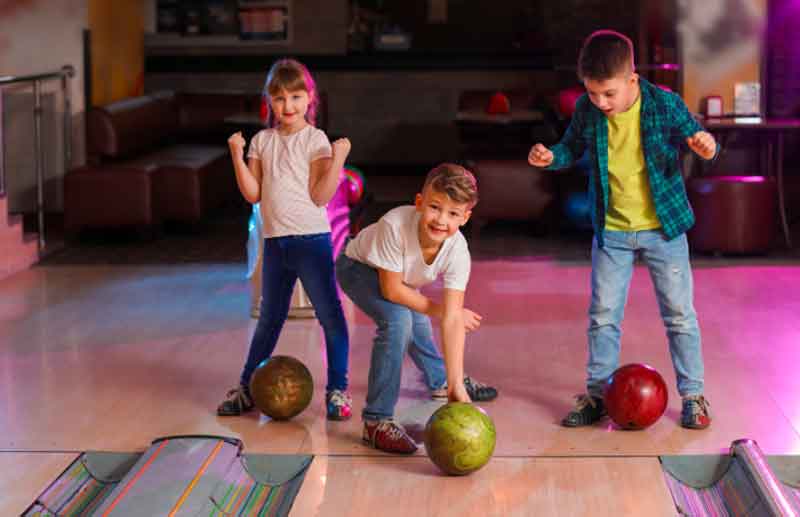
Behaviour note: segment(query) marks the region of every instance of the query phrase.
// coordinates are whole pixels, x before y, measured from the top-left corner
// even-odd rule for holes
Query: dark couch
[[[87,165],[66,173],[64,189],[64,215],[66,232],[73,233],[85,228],[100,227],[157,227],[162,221],[199,222],[214,210],[238,198],[237,187],[226,144],[228,129],[224,122],[226,116],[241,112],[257,112],[258,96],[210,94],[176,94],[167,92],[127,99],[90,110],[87,116]]]

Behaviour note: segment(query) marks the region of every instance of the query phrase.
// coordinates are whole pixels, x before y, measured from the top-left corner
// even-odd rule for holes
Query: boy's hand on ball
[[[463,383],[457,383],[457,386],[448,386],[448,402],[462,402],[471,403],[471,400],[465,388]]]

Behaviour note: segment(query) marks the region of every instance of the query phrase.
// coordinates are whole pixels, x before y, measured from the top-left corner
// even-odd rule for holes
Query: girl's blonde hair
[[[270,107],[270,98],[282,90],[289,92],[303,90],[309,94],[310,100],[305,119],[310,124],[315,126],[319,103],[319,98],[314,80],[306,66],[294,59],[284,58],[275,62],[269,70],[263,90],[263,95],[266,108],[266,118],[265,122],[268,127],[274,127],[276,123]]]

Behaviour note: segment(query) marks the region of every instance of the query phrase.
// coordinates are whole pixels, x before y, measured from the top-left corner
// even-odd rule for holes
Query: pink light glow
[[[732,176],[716,176],[712,177],[716,180],[735,182],[756,183],[760,183],[768,180],[763,176]]]

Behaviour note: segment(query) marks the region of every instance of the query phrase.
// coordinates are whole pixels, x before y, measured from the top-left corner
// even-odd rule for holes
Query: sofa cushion
[[[89,153],[109,158],[125,158],[141,153],[174,139],[179,128],[174,96],[160,94],[156,95],[131,98],[91,109],[88,115],[88,137]]]
[[[125,166],[138,167],[157,167],[161,168],[168,167],[174,168],[178,167],[193,170],[199,170],[209,165],[223,156],[227,156],[228,152],[225,147],[217,146],[193,145],[173,145],[146,154],[140,157],[123,162]]]
[[[227,149],[223,147],[194,145],[178,145],[165,148],[126,163],[130,166],[141,167],[158,167],[158,172],[155,182],[155,192],[156,204],[162,219],[192,222],[198,221],[210,210],[233,198],[236,187],[236,183]]]
[[[81,167],[66,174],[64,181],[64,226],[69,231],[75,231],[87,227],[150,226],[159,224],[160,220],[154,201],[154,175],[158,170],[153,167],[133,167],[106,166],[102,167]]]

